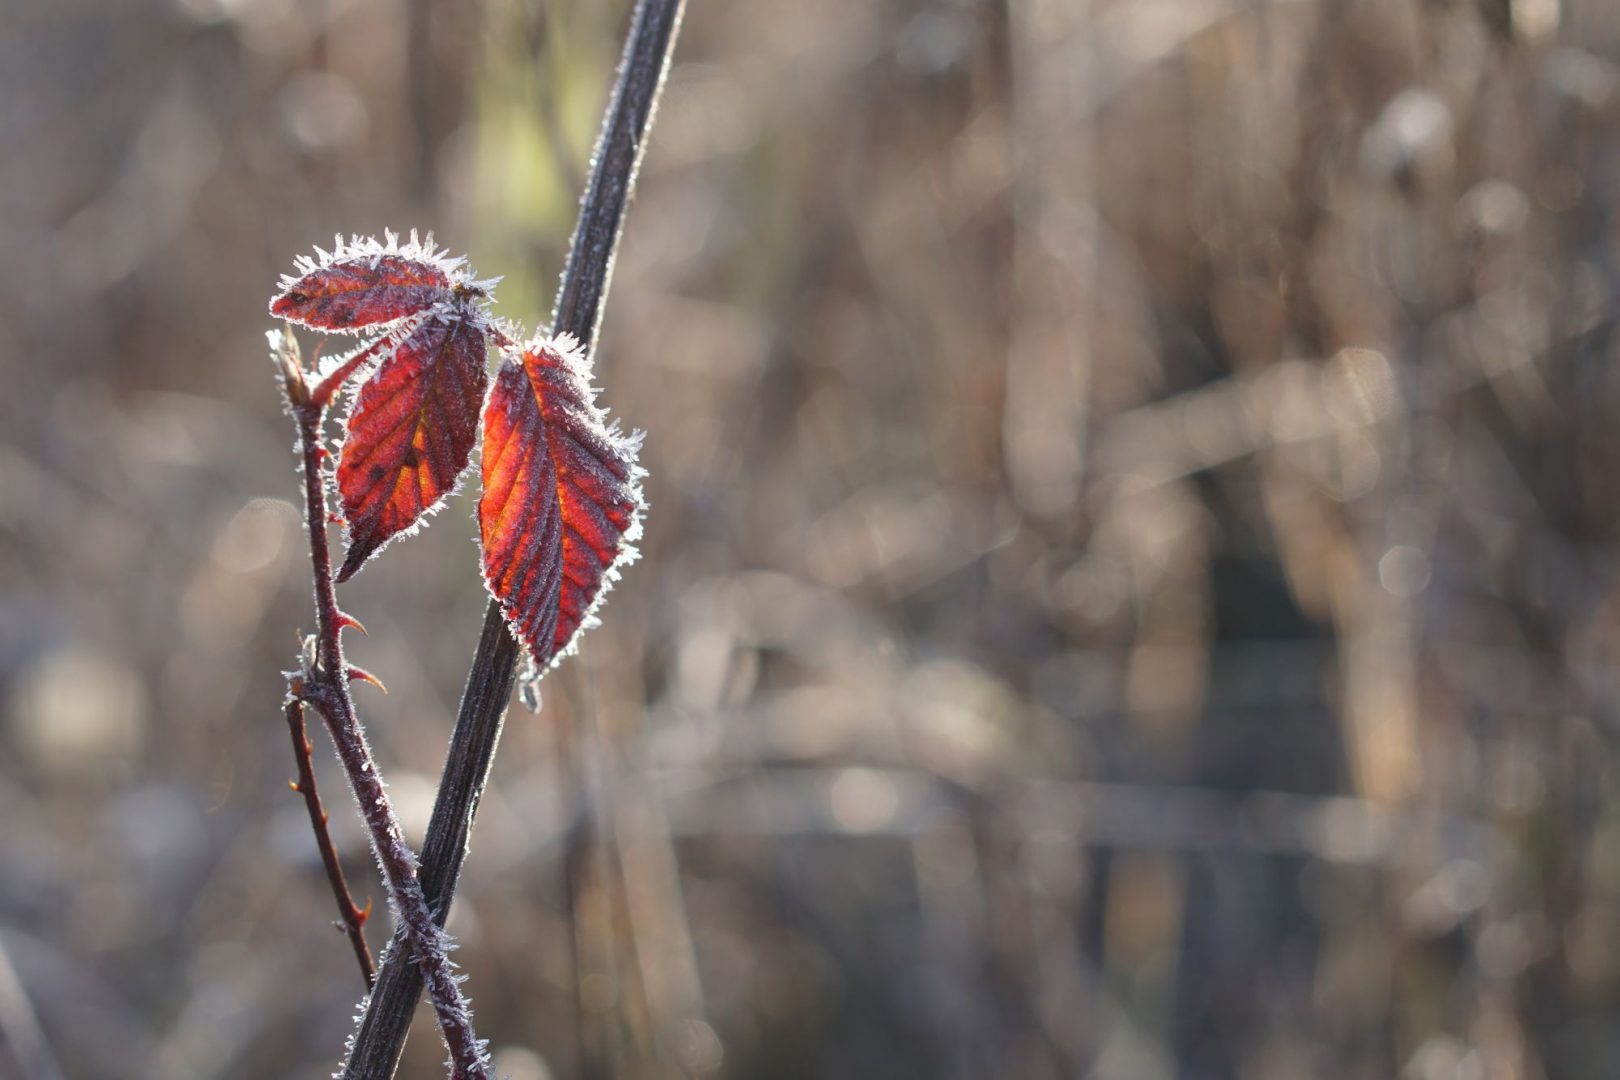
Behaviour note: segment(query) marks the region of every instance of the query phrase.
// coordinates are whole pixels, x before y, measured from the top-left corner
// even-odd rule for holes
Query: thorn
[[[346,674],[351,681],[362,681],[374,685],[386,695],[388,692],[386,687],[377,677],[357,666],[351,665],[347,668]]]
[[[373,898],[368,896],[367,902],[365,908],[359,912],[357,922],[359,926],[364,926],[371,916],[373,908]]]
[[[370,637],[364,625],[356,618],[343,611],[338,611],[335,620],[336,628],[339,633],[345,628],[352,628],[357,630],[364,636]]]
[[[292,792],[299,794],[302,794],[302,789],[299,783],[296,780],[288,779],[288,785]]]
[[[323,464],[327,462],[331,457],[330,451],[326,447],[322,446],[317,448],[316,453],[317,460]]]
[[[328,511],[326,515],[327,523],[333,525],[344,525],[344,519],[341,514],[334,511]]]

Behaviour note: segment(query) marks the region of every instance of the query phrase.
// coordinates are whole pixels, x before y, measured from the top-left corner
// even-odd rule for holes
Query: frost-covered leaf
[[[418,527],[425,515],[437,509],[466,468],[476,439],[478,412],[487,384],[483,330],[476,322],[449,315],[428,316],[383,362],[356,395],[337,469],[340,500],[347,523],[350,547],[336,580],[348,580],[365,561],[395,535]]]
[[[636,461],[640,439],[611,426],[595,404],[586,362],[572,338],[532,341],[501,365],[484,410],[483,491],[479,506],[483,574],[511,626],[541,666],[569,651],[623,565],[636,556],[630,544],[639,535],[642,500]]]
[[[434,248],[431,237],[423,243],[414,234],[402,245],[394,234],[386,234],[386,243],[353,237],[347,244],[339,237],[332,253],[318,250],[316,258],[302,257],[297,262],[298,276],[284,276],[269,308],[273,315],[323,331],[349,331],[394,322],[450,302],[460,289],[464,292],[484,284],[471,282],[463,261],[452,259]]]

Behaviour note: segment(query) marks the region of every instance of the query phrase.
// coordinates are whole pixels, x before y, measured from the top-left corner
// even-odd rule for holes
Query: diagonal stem
[[[362,929],[370,913],[370,903],[364,911],[356,905],[350,891],[328,828],[328,817],[316,785],[302,701],[289,696],[283,704],[298,770],[298,779],[290,786],[303,797],[324,866],[339,912],[339,925],[349,939],[368,990],[375,981],[375,964]]]
[[[604,122],[592,160],[592,170],[554,308],[552,333],[570,333],[581,342],[588,360],[593,354],[623,223],[661,87],[669,65],[684,8],[684,0],[637,0]],[[467,679],[423,851],[422,883],[441,926],[452,902],[478,804],[487,781],[515,681],[518,650],[496,603],[490,602]],[[418,970],[404,962],[399,935],[388,949],[342,1076],[347,1080],[389,1080],[397,1068],[422,984]]]
[[[341,631],[354,622],[337,607],[326,524],[325,480],[321,464],[324,408],[310,399],[308,389],[289,372],[288,393],[298,425],[317,618],[314,661],[290,676],[289,696],[314,707],[323,718],[371,838],[401,933],[416,961],[416,969],[424,980],[450,1054],[453,1080],[486,1080],[488,1073],[483,1050],[473,1030],[470,1011],[447,953],[447,940],[429,910],[418,875],[416,857],[407,844],[353,706],[348,684],[351,672],[344,659]]]

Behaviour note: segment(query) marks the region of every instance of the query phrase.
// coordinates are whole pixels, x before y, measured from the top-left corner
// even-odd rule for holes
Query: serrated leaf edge
[[[485,570],[481,527],[474,532],[480,551],[480,580],[500,609],[509,631],[528,654],[529,661],[536,664],[541,675],[556,667],[563,659],[575,654],[586,631],[600,624],[598,612],[625,568],[639,559],[640,553],[635,544],[643,535],[645,514],[648,507],[641,483],[648,474],[638,461],[646,433],[638,428],[625,433],[618,419],[609,420],[608,411],[596,403],[599,389],[592,382],[593,368],[579,340],[569,333],[554,335],[539,334],[501,350],[502,365],[509,362],[522,366],[522,355],[531,349],[543,349],[555,353],[573,376],[580,378],[585,390],[581,403],[610,445],[631,463],[625,483],[634,506],[614,559],[604,569],[599,590],[581,614],[580,621],[567,643],[542,664],[535,650],[524,641],[514,622],[509,603],[494,593]],[[498,371],[486,391],[483,411],[487,409],[498,380]],[[476,502],[472,514],[476,526],[481,526]],[[482,439],[479,449],[479,471],[482,475]]]
[[[281,275],[272,299],[290,290],[309,274],[341,264],[376,259],[389,255],[415,260],[434,267],[444,274],[450,289],[472,290],[484,294],[475,301],[458,304],[462,311],[475,312],[489,325],[496,325],[487,313],[488,294],[501,281],[500,277],[477,280],[465,257],[452,257],[448,250],[437,247],[431,231],[423,237],[413,228],[404,242],[393,230],[384,230],[384,241],[354,233],[346,242],[341,234],[335,234],[333,248],[329,251],[316,245],[314,255],[301,255],[294,258],[294,273]],[[348,335],[365,335],[429,312],[413,312],[398,319],[355,327],[328,327],[300,324],[317,333]]]
[[[410,525],[393,533],[372,550],[349,577],[349,581],[397,540],[415,536],[457,496],[480,458],[482,439],[482,411],[485,404],[481,403],[478,412],[478,430],[467,462],[435,503],[425,508]],[[342,496],[337,484],[336,468],[349,437],[349,423],[361,390],[385,360],[391,357],[403,341],[404,336],[369,366],[365,378],[352,379],[343,391],[344,411],[338,422],[339,435],[333,445],[333,468],[325,478],[329,504],[342,508]],[[408,318],[421,320],[410,327],[412,333],[430,318],[441,317],[451,321],[461,321],[466,311],[449,304],[443,304]],[[345,553],[353,546],[349,522],[345,520],[343,526]],[[494,384],[488,373],[488,346],[486,338],[484,363],[487,384]],[[482,324],[475,318],[472,330],[482,333]],[[489,385],[485,386],[484,403],[488,400]]]

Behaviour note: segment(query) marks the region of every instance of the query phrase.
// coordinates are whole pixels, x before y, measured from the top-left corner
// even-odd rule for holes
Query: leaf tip
[[[334,584],[344,584],[358,572],[373,552],[374,548],[368,545],[351,544],[348,552],[342,565],[334,576]]]

